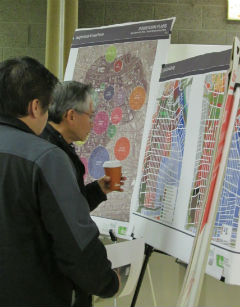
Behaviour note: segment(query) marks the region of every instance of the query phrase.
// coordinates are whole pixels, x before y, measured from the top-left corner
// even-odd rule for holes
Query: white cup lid
[[[120,167],[121,167],[121,165],[120,161],[116,160],[109,160],[111,161],[106,161],[103,163],[103,167],[105,168]]]

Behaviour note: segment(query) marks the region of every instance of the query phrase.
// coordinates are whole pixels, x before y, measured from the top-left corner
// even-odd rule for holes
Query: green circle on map
[[[100,90],[104,90],[105,88],[105,83],[101,83],[100,86]]]
[[[117,54],[117,50],[115,46],[109,46],[111,47],[107,47],[109,48],[107,49],[105,57],[107,62],[110,63],[112,63],[115,59]]]
[[[91,97],[93,101],[94,107],[95,109],[97,107],[98,103],[98,93],[93,89],[91,93]]]
[[[111,138],[116,134],[116,130],[117,130],[115,125],[109,125],[107,133],[110,138]]]

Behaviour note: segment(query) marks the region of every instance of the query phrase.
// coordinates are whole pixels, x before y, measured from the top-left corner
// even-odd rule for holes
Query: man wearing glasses
[[[52,102],[49,108],[49,114],[48,123],[45,129],[41,135],[43,138],[56,145],[66,152],[73,164],[75,169],[76,176],[80,190],[88,202],[90,211],[94,210],[101,202],[107,199],[106,194],[112,191],[108,187],[110,179],[109,177],[105,176],[95,181],[85,185],[83,177],[85,173],[85,168],[75,151],[74,147],[72,143],[76,141],[84,141],[87,137],[92,127],[92,121],[94,110],[93,102],[91,97],[92,87],[89,85],[74,81],[64,81],[66,82],[58,83],[54,90],[52,98]],[[91,294],[86,293],[80,289],[76,289],[76,297],[75,306],[92,306],[92,302]],[[122,185],[125,178],[123,178]]]

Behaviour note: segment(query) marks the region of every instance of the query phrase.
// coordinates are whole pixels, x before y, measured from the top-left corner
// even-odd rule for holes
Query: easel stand
[[[112,229],[110,229],[109,232],[110,237],[112,241],[112,242],[117,243],[117,238],[114,233]],[[117,300],[115,296],[114,299],[114,307],[117,307]]]
[[[147,244],[145,244],[145,256],[141,271],[139,277],[137,284],[132,301],[130,306],[133,307],[135,306],[138,296],[142,283],[149,260],[150,257],[154,251],[165,255],[169,255],[168,254],[155,249],[151,246]]]

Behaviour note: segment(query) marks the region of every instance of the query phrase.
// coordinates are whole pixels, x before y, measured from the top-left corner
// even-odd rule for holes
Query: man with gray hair
[[[49,121],[41,137],[56,145],[65,151],[74,166],[75,171],[79,187],[82,193],[87,200],[90,210],[94,210],[101,202],[107,199],[106,194],[111,192],[109,185],[110,177],[105,176],[97,180],[86,185],[84,185],[84,180],[85,168],[75,151],[74,147],[72,143],[76,141],[84,141],[87,137],[92,127],[92,120],[94,111],[94,107],[91,95],[92,89],[91,85],[82,84],[82,83],[74,81],[66,81],[56,85],[52,98],[52,102],[49,108]],[[74,306],[91,306],[91,293],[86,293],[79,288],[76,291],[76,301]],[[122,186],[125,179],[123,176],[121,184]]]

